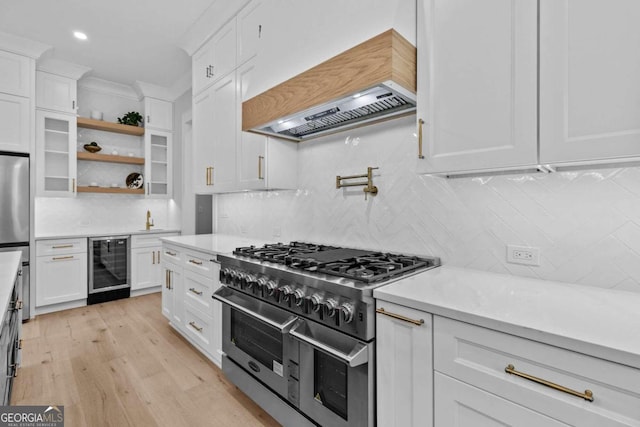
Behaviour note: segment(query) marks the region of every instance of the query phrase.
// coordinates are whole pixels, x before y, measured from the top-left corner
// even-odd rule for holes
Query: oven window
[[[258,361],[266,367],[273,370],[273,362],[277,361],[281,366],[283,358],[283,337],[280,331],[243,313],[233,309],[231,311],[231,341],[238,348]]]
[[[323,406],[330,410],[347,421],[347,365],[343,362],[318,350],[314,350],[314,397],[322,402]]]

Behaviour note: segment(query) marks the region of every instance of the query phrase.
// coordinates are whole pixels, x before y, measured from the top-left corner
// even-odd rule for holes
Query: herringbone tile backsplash
[[[413,116],[299,144],[299,190],[290,191],[252,192],[217,196],[217,232],[251,236],[280,241],[302,240],[408,253],[439,255],[444,264],[573,283],[640,292],[640,167],[585,170],[547,174],[537,173],[449,179],[415,174],[417,148]],[[366,201],[360,187],[336,190],[334,176],[366,173],[366,166],[380,167],[373,180],[380,193]],[[535,246],[541,249],[541,266],[531,267],[506,263],[506,244]]]

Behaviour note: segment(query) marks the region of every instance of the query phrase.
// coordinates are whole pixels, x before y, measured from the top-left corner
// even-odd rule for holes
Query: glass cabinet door
[[[165,198],[171,195],[172,170],[171,163],[172,148],[171,133],[146,129],[145,134],[146,161],[145,186],[145,194],[149,197],[156,197]]]
[[[37,111],[37,132],[36,143],[37,161],[41,166],[37,168],[38,181],[38,191],[39,195],[58,196],[74,196],[76,192],[76,116],[41,111]]]

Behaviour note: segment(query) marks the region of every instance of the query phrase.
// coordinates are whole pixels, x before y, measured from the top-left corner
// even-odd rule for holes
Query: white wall
[[[440,256],[444,264],[470,267],[484,270],[640,292],[640,167],[588,170],[576,172],[447,179],[415,174],[416,151],[415,116],[400,119],[301,143],[299,149],[299,190],[288,192],[260,192],[218,195],[217,232],[248,235],[264,239],[281,241],[300,240],[339,244],[373,249]],[[380,167],[374,179],[380,194],[365,201],[361,188],[336,190],[334,176],[366,173],[366,166]],[[505,263],[507,243],[541,247],[541,267],[528,267]]]

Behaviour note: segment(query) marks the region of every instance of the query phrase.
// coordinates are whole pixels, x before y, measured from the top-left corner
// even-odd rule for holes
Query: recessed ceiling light
[[[78,31],[74,31],[73,34],[77,39],[83,40],[87,40],[88,37],[87,36],[85,33]]]

